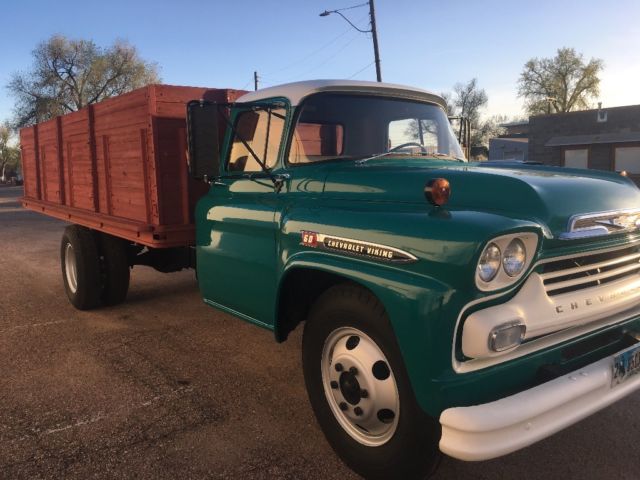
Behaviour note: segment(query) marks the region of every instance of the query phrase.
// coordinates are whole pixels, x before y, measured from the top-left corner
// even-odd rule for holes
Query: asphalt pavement
[[[301,328],[284,344],[276,344],[271,333],[203,305],[192,270],[164,275],[146,267],[134,267],[127,303],[90,312],[79,312],[70,305],[63,290],[59,260],[59,242],[65,223],[20,208],[21,187],[0,187],[0,479],[62,479],[125,478],[152,479],[357,479],[331,450],[315,421],[304,388],[300,359]],[[444,457],[434,479],[637,479],[640,456],[640,394],[636,393],[586,420],[524,450],[496,460],[471,464]]]

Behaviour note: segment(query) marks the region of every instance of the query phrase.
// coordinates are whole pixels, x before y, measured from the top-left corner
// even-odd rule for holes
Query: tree
[[[520,76],[518,91],[519,96],[525,99],[525,108],[530,115],[555,113],[586,109],[591,107],[591,100],[599,95],[600,75],[604,65],[602,60],[592,58],[589,62],[585,62],[583,55],[578,53],[572,48],[559,48],[554,58],[533,58],[526,63]]]
[[[453,89],[453,94],[448,92],[444,92],[440,94],[445,103],[445,110],[448,116],[468,117],[470,121],[471,146],[487,144],[489,131],[492,131],[489,124],[485,125],[481,120],[480,110],[488,103],[488,97],[484,89],[479,88],[477,80],[478,79],[474,78],[465,84],[461,83],[457,83]],[[418,138],[418,127],[417,122],[413,122],[408,128],[406,134],[412,138]]]
[[[474,78],[465,84],[459,83],[454,86],[454,95],[453,100],[454,114],[460,116],[468,118],[471,126],[472,145],[480,144],[474,140],[474,132],[477,138],[477,133],[480,128],[480,109],[486,106],[488,101],[488,97],[484,89],[478,87],[477,79]]]
[[[485,126],[481,121],[481,109],[485,107],[488,101],[488,97],[484,89],[479,88],[477,80],[478,79],[474,78],[466,83],[457,83],[453,89],[453,95],[445,96],[449,115],[454,116],[459,116],[468,118],[470,123],[471,145],[473,146],[485,144],[486,131],[484,130]]]
[[[61,114],[75,111],[88,105],[132,90],[159,81],[157,65],[141,59],[135,47],[123,41],[118,41],[106,48],[99,47],[93,41],[69,39],[60,35],[56,35],[39,44],[33,52],[33,66],[30,71],[14,73],[7,87],[16,98],[14,125],[20,127],[46,120]]]
[[[16,147],[11,145],[11,131],[8,125],[0,125],[0,177],[3,181],[8,177],[10,173],[15,173],[18,169],[20,160],[19,149]]]
[[[472,130],[472,145],[488,145],[491,138],[495,138],[504,133],[505,129],[500,125],[507,122],[508,118],[504,115],[494,115],[481,122],[478,128],[475,132],[475,142],[474,144],[473,136],[474,132]]]

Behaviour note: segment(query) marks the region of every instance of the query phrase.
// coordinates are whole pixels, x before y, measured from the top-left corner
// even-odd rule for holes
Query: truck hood
[[[499,213],[511,217],[541,222],[546,225],[554,237],[566,231],[569,220],[574,215],[595,213],[628,209],[640,209],[640,191],[632,181],[613,172],[524,165],[519,168],[441,161],[393,159],[371,161],[361,165],[348,165],[330,169],[325,182],[324,195],[356,200],[428,204],[424,194],[424,188],[427,182],[435,178],[446,178],[451,184],[451,197],[445,208],[452,210],[467,210]]]

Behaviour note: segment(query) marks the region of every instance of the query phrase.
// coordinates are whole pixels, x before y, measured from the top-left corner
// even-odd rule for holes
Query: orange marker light
[[[429,201],[433,204],[437,206],[441,206],[447,203],[449,199],[451,191],[449,181],[443,178],[437,178],[428,182],[424,189],[425,195]]]
[[[620,170],[620,175],[624,177],[627,177],[628,175],[627,171],[626,170],[622,170],[621,172]]]

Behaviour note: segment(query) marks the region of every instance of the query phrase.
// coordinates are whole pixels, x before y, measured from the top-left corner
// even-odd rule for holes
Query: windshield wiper
[[[467,160],[465,159],[460,157],[456,157],[452,155],[439,152],[435,152],[437,153],[426,154],[426,155],[433,156],[439,158],[447,158],[463,162]]]
[[[388,155],[397,154],[397,152],[382,152],[384,153],[379,153],[363,158],[358,159],[354,162],[359,165],[364,163],[370,160]]]
[[[458,161],[463,162],[467,161],[463,158],[455,157],[448,154],[438,152],[434,153],[420,152],[385,152],[379,153],[363,158],[359,159],[354,162],[359,165],[365,163],[370,160],[381,157],[389,155],[395,155],[418,156],[423,156],[439,158],[447,158]]]

